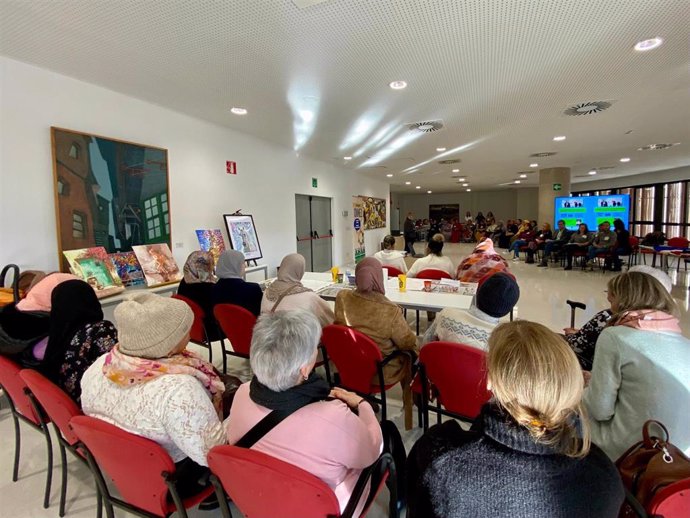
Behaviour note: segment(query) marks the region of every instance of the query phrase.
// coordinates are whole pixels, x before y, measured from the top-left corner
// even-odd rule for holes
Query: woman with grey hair
[[[334,490],[343,511],[362,470],[376,461],[382,450],[383,439],[380,426],[369,403],[357,394],[340,389],[330,389],[327,383],[313,372],[317,355],[317,348],[321,334],[321,326],[314,316],[302,310],[261,315],[253,331],[250,362],[254,375],[251,381],[240,386],[235,396],[226,428],[229,443],[252,448],[304,469],[322,480]],[[279,416],[276,424],[265,433],[259,434],[257,425],[269,415]],[[360,509],[354,514],[359,517]]]

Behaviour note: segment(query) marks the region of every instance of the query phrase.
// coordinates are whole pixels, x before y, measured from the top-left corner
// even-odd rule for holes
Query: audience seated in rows
[[[543,256],[540,262],[537,266],[542,267],[546,267],[549,259],[552,255],[561,250],[566,243],[568,243],[573,233],[567,229],[564,220],[559,220],[557,223],[557,232],[550,238],[545,240]]]
[[[679,309],[670,294],[656,278],[640,272],[626,272],[611,279],[607,285],[608,297],[613,315],[597,340],[590,380],[584,399],[591,420],[592,440],[606,452],[611,459],[616,459],[638,440],[643,424],[650,419],[660,420],[667,427],[673,443],[690,456],[690,431],[686,409],[690,408],[690,341],[681,335],[678,318]]]
[[[221,422],[224,384],[212,365],[204,361],[194,353],[185,350],[193,320],[193,314],[189,306],[182,301],[149,293],[137,293],[118,305],[114,312],[119,335],[119,342],[110,352],[99,357],[83,375],[81,404],[85,414],[104,420],[128,431],[155,441],[166,449],[176,464],[177,486],[182,496],[194,494],[202,489],[198,479],[207,471],[207,454],[212,447],[226,443],[226,436]]]
[[[201,251],[195,251],[188,256],[183,269],[184,276],[179,285],[177,290],[177,294],[186,297],[195,302],[202,308],[205,314],[205,329],[208,334],[211,341],[219,340],[218,326],[215,321],[213,310],[213,296],[215,284],[217,279],[214,273],[214,259],[211,252]]]
[[[529,221],[525,220],[524,224],[520,228],[517,234],[512,241],[509,250],[513,252],[513,260],[518,262],[519,256],[520,248],[526,246],[536,238],[536,230]]]
[[[70,280],[79,280],[79,278],[73,274],[57,273],[52,273],[41,280],[33,286],[27,294],[25,298],[21,300],[16,304],[16,308],[21,311],[37,311],[50,312],[51,308],[51,299],[53,290],[61,283]]]
[[[423,344],[435,341],[444,341],[460,343],[481,349],[486,351],[490,334],[499,323],[500,318],[507,316],[516,304],[519,298],[520,291],[516,281],[510,274],[499,272],[489,275],[480,282],[477,292],[468,310],[449,308],[443,309],[426,332],[423,339]]]
[[[572,265],[573,255],[577,252],[585,252],[591,244],[593,237],[589,232],[588,226],[584,223],[581,223],[578,228],[577,232],[572,234],[568,243],[563,246],[566,254],[567,263],[564,269],[567,270],[572,270]]]
[[[484,407],[470,431],[464,431],[454,419],[434,426],[415,445],[408,456],[408,518],[458,517],[462,516],[528,518],[538,517],[561,518],[581,517],[596,518],[616,518],[624,497],[622,484],[614,463],[595,445],[590,443],[589,426],[581,408],[584,381],[576,356],[562,339],[542,325],[525,321],[516,321],[498,326],[490,337],[487,358],[488,385],[493,394],[492,400]]]
[[[598,225],[598,231],[595,235],[588,249],[587,260],[587,266],[593,266],[595,257],[599,254],[606,254],[611,253],[616,249],[617,237],[615,232],[611,231],[609,221],[604,221]]]
[[[382,433],[375,414],[370,405],[359,395],[340,389],[331,390],[326,382],[313,372],[321,331],[320,321],[303,310],[261,315],[255,327],[252,340],[250,361],[254,376],[251,381],[240,386],[235,396],[226,428],[228,442],[235,445],[256,425],[273,411],[284,412],[287,417],[257,441],[252,448],[297,466],[320,478],[334,490],[343,511],[362,470],[373,463],[382,452]],[[359,517],[360,507],[355,515]]]
[[[564,328],[565,337],[567,341],[576,354],[583,370],[590,371],[592,367],[597,341],[602,331],[607,325],[612,314],[612,309],[606,309],[599,312],[579,329],[569,328]],[[635,271],[650,275],[658,280],[670,294],[672,285],[670,277],[661,270],[645,265],[638,265],[629,269],[630,273]],[[619,302],[619,310],[632,309],[622,307]]]
[[[407,273],[408,277],[416,277],[422,270],[439,270],[445,272],[452,278],[455,273],[455,269],[449,257],[443,256],[442,252],[444,244],[444,240],[443,235],[436,233],[427,244],[426,256],[415,261]]]
[[[534,239],[528,243],[527,257],[525,262],[528,264],[534,264],[534,253],[538,250],[544,249],[546,242],[552,238],[552,234],[551,225],[548,223],[543,223],[541,231],[537,232]]]
[[[259,284],[245,281],[245,258],[242,252],[235,250],[225,250],[219,257],[216,267],[216,273],[218,280],[213,288],[212,295],[213,305],[227,303],[243,307],[256,316],[260,315],[263,294]]]
[[[276,279],[266,290],[262,297],[261,308],[262,314],[301,309],[308,311],[316,317],[322,327],[334,323],[334,314],[329,304],[312,290],[303,286],[301,282],[305,272],[306,262],[302,255],[294,253],[285,256],[281,262]]]
[[[404,351],[409,354],[401,354],[387,363],[383,369],[385,384],[394,384],[400,382],[403,390],[403,402],[405,409],[405,425],[408,430],[412,425],[412,403],[410,387],[412,375],[412,365],[418,351],[416,336],[407,323],[399,306],[388,300],[385,296],[384,278],[381,264],[376,259],[369,257],[357,264],[355,272],[356,290],[341,290],[336,297],[335,306],[335,324],[352,327],[370,337],[378,346],[384,358],[398,351]],[[373,379],[372,383],[378,383],[378,379]]]
[[[476,246],[470,255],[459,264],[455,275],[456,279],[462,282],[478,282],[483,278],[494,273],[504,271],[508,269],[508,264],[503,257],[496,252],[492,240],[487,238]]]
[[[389,235],[384,238],[383,243],[384,249],[374,254],[374,257],[385,266],[390,266],[397,269],[403,273],[407,273],[408,269],[404,257],[405,257],[403,253],[394,249],[395,243],[395,237]]]

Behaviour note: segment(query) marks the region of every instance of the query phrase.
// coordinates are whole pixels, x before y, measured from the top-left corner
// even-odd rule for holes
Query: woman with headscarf
[[[78,280],[79,278],[73,274],[59,273],[52,273],[45,277],[31,288],[24,299],[18,302],[16,306],[19,311],[42,311],[49,312],[51,309],[51,296],[53,291],[59,284],[69,280]]]
[[[400,307],[385,298],[385,292],[382,267],[380,262],[373,258],[364,258],[355,269],[356,283],[356,290],[341,290],[336,297],[335,308],[335,323],[351,327],[370,337],[378,346],[384,358],[394,354],[398,355],[384,366],[383,371],[385,384],[401,383],[403,391],[403,401],[405,412],[405,428],[410,429],[412,425],[412,400],[410,388],[411,376],[411,367],[418,351],[416,336],[404,318]],[[407,354],[397,354],[402,351]]]
[[[277,279],[265,290],[261,304],[261,314],[272,313],[279,311],[291,311],[300,309],[305,310],[314,315],[319,321],[322,327],[334,323],[334,314],[328,303],[310,289],[303,286],[301,280],[305,272],[305,259],[301,254],[293,253],[284,257],[279,268]]]
[[[471,255],[464,259],[457,268],[456,277],[460,282],[477,282],[485,276],[500,272],[508,269],[508,262],[496,252],[492,240],[487,238],[476,246]]]
[[[81,280],[69,280],[59,284],[51,293],[50,334],[39,368],[49,379],[59,386],[79,404],[81,393],[80,382],[83,374],[99,356],[110,351],[117,342],[117,332],[113,324],[105,319],[95,292],[89,284]]]
[[[258,283],[245,282],[245,258],[242,252],[235,250],[226,250],[220,255],[216,268],[216,275],[218,279],[212,290],[212,298],[213,304],[234,304],[245,308],[256,316],[260,314],[261,308],[262,292]]]
[[[185,297],[197,303],[203,310],[205,314],[204,325],[210,340],[214,341],[218,339],[217,325],[213,313],[213,289],[217,280],[214,274],[214,259],[212,253],[205,251],[195,251],[189,255],[183,268],[184,276],[178,287],[177,294]]]

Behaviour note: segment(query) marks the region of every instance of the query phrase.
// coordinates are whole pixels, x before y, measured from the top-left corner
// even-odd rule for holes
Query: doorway
[[[305,257],[307,271],[320,272],[328,271],[332,266],[332,240],[333,236],[331,220],[331,198],[295,194],[296,210],[297,252]]]

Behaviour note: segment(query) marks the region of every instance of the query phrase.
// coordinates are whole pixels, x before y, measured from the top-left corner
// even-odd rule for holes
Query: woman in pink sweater
[[[227,424],[227,435],[229,444],[236,444],[260,421],[273,410],[289,412],[288,416],[255,443],[252,448],[306,470],[322,480],[333,489],[339,501],[341,510],[345,509],[362,469],[376,461],[382,450],[383,441],[380,426],[370,405],[358,395],[341,389],[330,389],[326,382],[313,372],[321,330],[318,320],[313,315],[301,310],[261,315],[254,329],[250,361],[254,376],[251,382],[243,384],[236,393]],[[358,517],[365,499],[363,498],[355,514]]]

